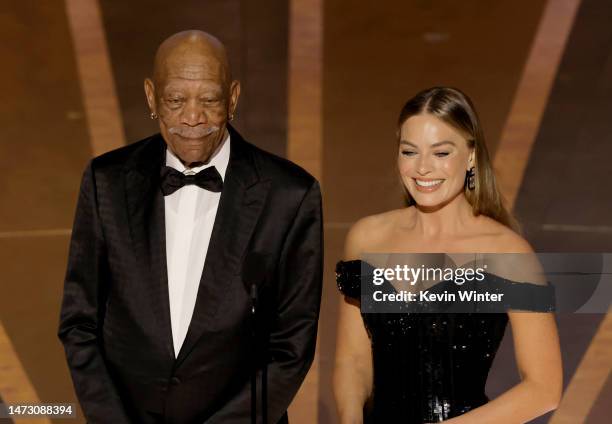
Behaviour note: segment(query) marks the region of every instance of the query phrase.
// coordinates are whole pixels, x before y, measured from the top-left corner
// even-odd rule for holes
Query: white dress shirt
[[[215,193],[201,188],[195,185],[186,185],[165,198],[165,221],[169,300],[172,333],[175,356],[177,356],[184,341],[192,318],[198,290],[221,193]],[[230,156],[230,138],[228,134],[207,164],[193,168],[186,168],[178,158],[167,148],[166,155],[166,165],[186,174],[196,173],[213,165],[224,180]]]

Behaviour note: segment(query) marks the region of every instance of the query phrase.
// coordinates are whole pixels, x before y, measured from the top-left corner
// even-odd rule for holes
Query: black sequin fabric
[[[418,424],[439,422],[465,413],[486,403],[485,386],[490,368],[507,326],[508,318],[505,313],[484,313],[438,314],[428,313],[362,313],[363,320],[371,341],[373,362],[373,391],[365,416],[367,423],[391,423]],[[340,261],[336,268],[336,279],[339,290],[346,296],[360,300],[361,288],[362,261]]]

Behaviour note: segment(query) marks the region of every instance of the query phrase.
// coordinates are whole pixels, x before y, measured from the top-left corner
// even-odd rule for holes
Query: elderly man
[[[158,49],[152,78],[144,82],[152,119],[158,119],[161,133],[93,159],[84,173],[73,230],[58,334],[64,345],[77,396],[89,423],[248,423],[251,419],[251,370],[267,370],[268,423],[287,422],[286,410],[313,361],[322,282],[322,225],[320,191],[316,180],[296,165],[265,152],[246,142],[230,125],[240,94],[240,82],[233,81],[224,47],[217,39],[198,30],[171,35]],[[255,293],[258,313],[254,321],[252,310]],[[262,422],[261,408],[257,408],[257,422]]]

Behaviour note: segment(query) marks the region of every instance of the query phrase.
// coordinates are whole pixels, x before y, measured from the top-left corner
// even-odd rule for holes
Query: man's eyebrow
[[[439,142],[434,143],[429,147],[437,147],[448,144],[454,146],[456,146],[455,142],[448,140],[444,140]],[[411,146],[417,148],[416,144],[413,143],[407,140],[402,139],[401,141],[400,139],[400,144],[403,144]]]

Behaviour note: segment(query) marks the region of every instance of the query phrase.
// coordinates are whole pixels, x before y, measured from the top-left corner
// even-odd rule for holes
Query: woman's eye
[[[412,151],[408,151],[406,150],[401,152],[402,154],[403,155],[408,156],[412,156],[416,154],[416,152]]]
[[[437,152],[436,151],[435,156],[440,157],[445,157],[449,155],[449,152]]]

